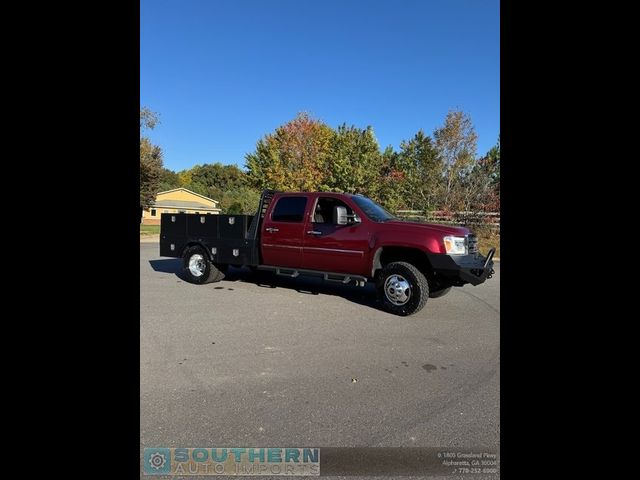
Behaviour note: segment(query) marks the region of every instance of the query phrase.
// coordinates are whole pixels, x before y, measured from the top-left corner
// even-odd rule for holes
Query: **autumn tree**
[[[381,154],[381,163],[377,185],[377,198],[374,198],[390,212],[396,212],[397,210],[409,208],[405,192],[406,173],[401,167],[399,160],[399,155],[389,144]]]
[[[142,131],[153,129],[159,122],[158,114],[153,112],[144,106],[140,111],[140,127],[141,131],[140,146],[140,213],[144,209],[149,208],[155,200],[156,195],[159,190],[163,167],[162,152],[159,146],[154,145],[147,137],[142,136]]]
[[[465,210],[490,211],[496,211],[500,210],[500,139],[498,138],[497,144],[488,151],[486,155],[481,158],[477,161],[465,182],[464,189],[466,196]]]
[[[147,107],[140,107],[140,126],[141,130],[148,129],[154,129],[156,125],[160,123],[159,121],[159,117],[158,113],[152,111]]]
[[[490,178],[492,186],[496,189],[499,195],[500,189],[500,137],[498,136],[497,144],[491,148],[488,152],[480,161]]]
[[[305,113],[300,113],[295,119],[277,128],[274,133],[267,135],[258,141],[254,152],[246,155],[246,166],[250,182],[255,188],[262,189],[267,188],[291,191],[309,191],[320,190],[325,183],[328,165],[331,153],[331,143],[334,132],[329,126]]]

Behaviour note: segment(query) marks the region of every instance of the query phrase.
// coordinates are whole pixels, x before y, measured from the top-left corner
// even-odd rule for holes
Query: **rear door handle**
[[[323,232],[312,230],[311,231],[307,231],[307,234],[314,235],[321,235],[322,233]]]
[[[265,230],[271,233],[276,232],[280,231],[279,230],[278,228],[272,227],[268,227],[266,228],[265,229]]]

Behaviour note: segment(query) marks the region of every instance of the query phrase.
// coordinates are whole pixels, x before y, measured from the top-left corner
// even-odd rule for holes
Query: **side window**
[[[303,220],[307,199],[306,197],[281,197],[277,202],[277,203],[272,214],[272,221],[283,222],[302,222]]]
[[[151,209],[151,216],[156,216],[156,209]]]
[[[345,207],[348,215],[353,215],[354,213],[352,209],[345,203],[341,200],[330,197],[320,197],[317,202],[313,218],[314,223],[336,225],[338,220],[335,217],[335,207],[340,206]]]

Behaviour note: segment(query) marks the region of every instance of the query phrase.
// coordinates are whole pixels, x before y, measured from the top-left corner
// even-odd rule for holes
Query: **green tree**
[[[160,179],[159,191],[164,191],[171,190],[177,188],[181,186],[180,181],[179,175],[175,172],[171,170],[166,168],[161,168]]]
[[[155,200],[156,195],[159,190],[163,166],[162,151],[159,146],[153,145],[149,139],[141,135],[140,141],[140,213],[144,209],[149,208]],[[144,107],[140,109],[140,122],[141,134],[144,130],[153,129],[159,123],[158,114],[151,112],[148,108]]]
[[[213,164],[196,165],[190,171],[190,184],[200,185],[206,189],[206,195],[219,201],[225,192],[243,187],[247,184],[246,174],[239,168],[235,165],[224,165],[218,162]]]
[[[257,210],[260,194],[257,190],[249,186],[247,174],[235,165],[225,165],[219,163],[196,165],[189,169],[177,173],[169,172],[167,177],[180,186],[219,201],[223,213],[238,214],[253,214]]]
[[[344,192],[365,194],[373,198],[378,198],[380,193],[380,177],[383,161],[378,143],[372,128],[361,129],[344,124],[339,126],[332,138],[327,174],[325,178],[325,189]]]
[[[240,186],[224,193],[221,199],[220,205],[223,213],[228,214],[253,214],[257,211],[260,197],[260,192],[248,186]]]
[[[267,188],[289,191],[310,191],[319,190],[326,185],[327,167],[331,154],[331,142],[334,132],[329,126],[305,113],[300,113],[296,118],[276,129],[274,133],[267,135],[258,141],[255,151],[246,155],[246,165],[250,185],[259,190]]]
[[[204,196],[210,196],[209,188],[205,185],[201,183],[192,181],[192,182],[182,185],[181,183],[181,187],[183,187],[194,192]],[[219,197],[210,197],[219,201]]]
[[[449,111],[447,115],[443,126],[434,131],[435,146],[444,165],[443,175],[444,179],[440,202],[442,207],[449,210],[454,210],[461,207],[461,197],[463,180],[465,176],[474,165],[477,147],[477,135],[470,117],[462,111]]]
[[[161,149],[157,146],[152,145],[150,141],[146,138],[140,139],[140,206],[143,210],[149,208],[155,200],[156,195],[159,190],[161,173],[163,163]]]
[[[400,192],[404,198],[405,208],[425,211],[430,211],[438,207],[438,194],[441,188],[442,180],[443,165],[431,138],[420,129],[411,140],[401,142],[400,151],[397,157],[396,169],[404,174],[404,181],[400,187]]]

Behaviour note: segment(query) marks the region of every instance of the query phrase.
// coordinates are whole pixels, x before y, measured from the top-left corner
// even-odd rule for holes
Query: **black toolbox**
[[[191,244],[199,244],[206,248],[211,258],[214,263],[238,265],[257,265],[259,261],[257,240],[246,238],[254,216],[250,215],[209,215],[178,213],[180,214],[162,213],[161,218],[160,247],[160,255],[170,257],[181,257],[186,247]]]

